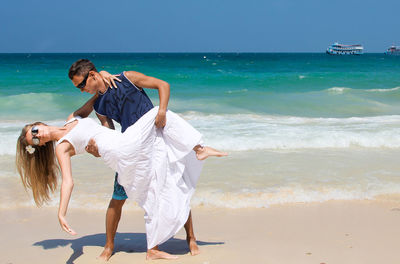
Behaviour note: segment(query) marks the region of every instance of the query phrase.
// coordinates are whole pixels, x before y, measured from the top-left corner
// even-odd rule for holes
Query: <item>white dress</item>
[[[118,183],[123,186],[128,197],[135,200],[145,211],[145,220],[147,239],[147,245],[149,249],[164,242],[176,234],[183,226],[187,220],[190,210],[190,200],[195,190],[196,184],[200,175],[203,163],[197,159],[193,147],[202,143],[202,135],[188,123],[176,114],[168,110],[166,116],[166,126],[162,129],[156,129],[155,124],[155,118],[158,112],[158,107],[154,107],[123,133],[103,127],[90,118],[75,118],[69,121],[78,120],[77,124],[69,133],[59,140],[57,144],[66,141],[70,142],[75,150],[76,154],[86,153],[85,148],[90,139],[94,138],[98,146],[99,153],[106,164],[118,173]]]

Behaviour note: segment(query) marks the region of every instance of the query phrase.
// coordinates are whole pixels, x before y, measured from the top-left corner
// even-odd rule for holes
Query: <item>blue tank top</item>
[[[151,101],[143,89],[141,89],[136,86],[122,73],[118,76],[121,82],[116,82],[117,88],[108,88],[104,94],[100,94],[94,104],[94,108],[97,113],[108,117],[118,122],[121,126],[121,131],[124,132],[127,128],[133,124],[141,117],[154,107]]]

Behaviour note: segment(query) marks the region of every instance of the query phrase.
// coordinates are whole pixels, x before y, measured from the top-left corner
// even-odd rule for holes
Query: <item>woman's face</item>
[[[28,143],[29,144],[33,146],[38,145],[38,146],[42,146],[46,144],[47,142],[51,141],[49,128],[48,126],[39,124],[40,125],[34,125],[30,127],[28,127],[28,130],[26,134],[26,139]],[[38,142],[39,140],[39,144],[34,144]]]

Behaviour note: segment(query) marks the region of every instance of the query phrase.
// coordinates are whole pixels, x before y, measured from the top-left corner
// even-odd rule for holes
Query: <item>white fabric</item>
[[[145,211],[145,219],[147,238],[147,244],[149,249],[164,242],[176,234],[181,229],[188,218],[190,207],[190,200],[194,192],[204,162],[197,160],[193,147],[202,143],[200,133],[184,120],[171,111],[167,111],[166,117],[167,121],[164,129],[157,129],[154,123],[159,107],[155,107],[138,120],[135,124],[131,126],[123,133],[103,127],[90,118],[78,119],[78,124],[65,136],[56,143],[66,140],[72,144],[77,154],[85,152],[85,147],[90,139],[94,138],[98,146],[99,152],[107,165],[118,172],[118,181],[124,188],[129,198],[134,199]]]

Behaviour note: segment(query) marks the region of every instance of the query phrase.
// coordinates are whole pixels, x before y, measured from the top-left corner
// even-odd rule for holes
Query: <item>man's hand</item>
[[[109,87],[113,88],[117,88],[115,81],[121,82],[121,80],[117,77],[120,75],[113,75],[109,73],[106,71],[100,71],[99,73],[103,79],[103,80]]]
[[[162,110],[159,110],[155,120],[155,124],[157,128],[161,128],[165,127],[166,123],[166,112]]]
[[[98,151],[98,147],[94,139],[93,138],[89,140],[88,144],[85,148],[86,151],[96,157],[101,157]]]

